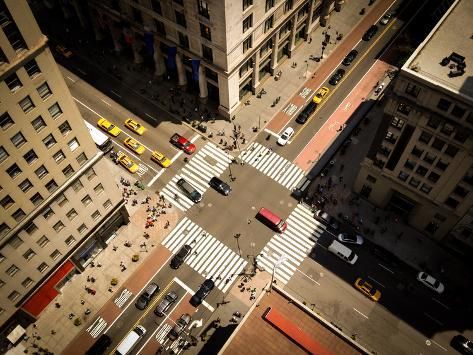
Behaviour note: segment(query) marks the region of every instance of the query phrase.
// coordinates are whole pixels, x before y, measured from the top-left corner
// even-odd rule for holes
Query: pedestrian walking
[[[247,223],[250,224],[251,224],[251,219],[247,219]]]

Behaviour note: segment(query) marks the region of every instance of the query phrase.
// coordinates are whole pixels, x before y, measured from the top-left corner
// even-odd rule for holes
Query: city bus
[[[92,125],[86,121],[84,120],[85,124],[89,131],[91,136],[97,147],[105,153],[108,153],[113,147],[113,143],[111,139],[97,128]]]

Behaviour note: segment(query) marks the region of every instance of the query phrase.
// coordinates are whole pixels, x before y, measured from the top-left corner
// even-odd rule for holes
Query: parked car
[[[183,264],[185,260],[190,254],[193,248],[189,245],[185,244],[180,249],[176,255],[171,259],[170,266],[173,269],[177,269]]]
[[[430,275],[424,272],[419,272],[417,278],[419,281],[429,288],[436,292],[440,294],[443,292],[445,288],[443,284],[439,281]]]
[[[357,278],[357,279],[354,284],[354,287],[361,292],[366,296],[373,301],[378,302],[381,296],[381,292],[378,290],[371,284],[361,278]]]
[[[315,217],[318,219],[326,223],[333,229],[336,231],[339,229],[339,225],[337,220],[333,217],[328,214],[329,213],[322,211],[324,210],[318,210],[317,212],[316,210]]]
[[[209,182],[209,185],[217,191],[226,196],[228,196],[232,190],[231,191],[231,187],[228,184],[217,177],[212,177]]]
[[[139,297],[136,302],[135,305],[139,310],[141,310],[145,309],[154,296],[158,293],[160,289],[158,285],[157,284],[153,282],[148,285]]]
[[[327,95],[329,94],[330,90],[330,89],[324,86],[324,87],[319,88],[313,98],[313,102],[317,104],[320,104]]]
[[[358,51],[354,49],[350,51],[343,60],[342,63],[343,65],[348,66],[352,63],[357,56],[358,55]]]
[[[165,313],[178,298],[178,295],[173,291],[172,291],[167,294],[166,295],[156,308],[154,312],[157,316],[162,317]]]
[[[317,104],[314,102],[312,101],[301,111],[296,119],[296,122],[300,124],[304,124],[315,111],[317,107]]]
[[[360,235],[345,233],[340,233],[337,237],[337,239],[341,242],[345,243],[352,244],[362,245],[364,241],[364,238]]]
[[[179,134],[175,133],[170,139],[170,142],[174,145],[180,149],[182,149],[185,153],[190,154],[191,154],[195,152],[196,146],[187,139]]]
[[[197,291],[191,298],[190,301],[189,301],[191,305],[195,307],[199,306],[202,302],[208,295],[211,292],[215,285],[213,280],[209,279],[206,279]]]
[[[368,41],[376,34],[378,30],[378,26],[374,25],[372,25],[364,34],[362,37],[362,38],[364,41]]]
[[[290,139],[291,139],[294,134],[295,133],[293,128],[291,127],[287,127],[277,141],[277,145],[278,144],[282,146],[286,145]]]
[[[387,25],[391,19],[393,15],[391,13],[387,13],[381,18],[380,23],[380,24],[385,25]]]
[[[119,135],[121,133],[121,129],[111,123],[111,122],[104,118],[102,118],[98,120],[97,125],[103,130],[111,135],[115,137]]]
[[[330,84],[334,86],[338,84],[344,76],[345,74],[345,70],[343,69],[338,69],[332,76],[329,81],[329,85]]]
[[[473,342],[468,339],[462,335],[458,335],[454,336],[451,341],[450,344],[454,349],[465,355],[472,354],[473,354]]]
[[[199,192],[190,184],[183,178],[180,178],[176,183],[179,188],[185,193],[187,197],[195,203],[197,203],[201,201],[202,200],[202,196],[200,192]]]
[[[127,127],[139,135],[143,135],[143,134],[146,130],[146,128],[144,126],[137,122],[132,119],[127,119],[125,122],[125,126]]]
[[[180,335],[189,325],[191,320],[191,316],[187,313],[182,315],[181,316],[176,322],[175,326],[169,331],[168,336],[171,341],[173,341],[177,339]]]

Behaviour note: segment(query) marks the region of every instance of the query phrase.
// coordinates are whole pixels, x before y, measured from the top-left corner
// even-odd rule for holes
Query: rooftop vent
[[[465,72],[466,65],[465,61],[465,57],[455,52],[452,52],[449,57],[445,57],[441,60],[440,65],[444,66],[448,66],[449,69],[451,69],[449,73],[448,74],[449,77],[455,77],[463,75]],[[451,65],[450,62],[454,62]]]

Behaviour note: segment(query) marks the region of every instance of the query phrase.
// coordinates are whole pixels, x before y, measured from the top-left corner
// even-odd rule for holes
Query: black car
[[[329,81],[329,85],[330,84],[334,86],[338,84],[345,74],[345,70],[343,69],[338,69],[332,76]]]
[[[348,66],[350,65],[357,56],[358,55],[358,51],[354,49],[350,51],[343,60],[342,63],[343,65]]]
[[[176,255],[171,259],[170,266],[173,269],[178,269],[184,262],[184,261],[192,251],[192,247],[190,245],[184,244],[180,249]]]
[[[202,196],[200,192],[190,184],[183,178],[180,178],[176,183],[180,188],[187,196],[189,199],[196,203],[200,202],[202,200]]]
[[[182,315],[181,316],[176,322],[174,327],[169,331],[168,336],[171,341],[173,341],[177,339],[184,330],[188,327],[191,320],[191,316],[187,313]]]
[[[209,185],[217,191],[226,196],[228,196],[229,195],[231,191],[231,187],[226,183],[220,179],[216,177],[212,177],[209,182]]]
[[[92,346],[89,350],[87,350],[85,354],[88,355],[103,355],[112,343],[112,339],[107,335],[106,334],[102,334],[99,338]]]
[[[451,342],[451,346],[462,354],[466,355],[467,354],[473,354],[473,342],[469,340],[465,337],[462,335],[457,335],[452,338]]]
[[[136,302],[135,305],[139,310],[144,310],[152,299],[160,290],[160,288],[156,283],[152,282],[145,289]]]
[[[202,302],[208,295],[211,292],[215,285],[213,280],[209,279],[206,279],[199,289],[192,297],[189,301],[191,305],[195,307],[199,306]]]
[[[296,119],[296,122],[302,124],[304,124],[313,113],[314,113],[317,106],[318,105],[311,100],[309,104],[303,109]]]
[[[372,25],[364,34],[362,37],[362,38],[364,41],[368,41],[377,33],[378,29],[379,28],[375,25]]]

